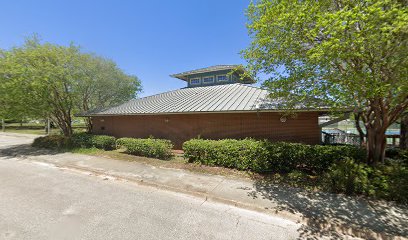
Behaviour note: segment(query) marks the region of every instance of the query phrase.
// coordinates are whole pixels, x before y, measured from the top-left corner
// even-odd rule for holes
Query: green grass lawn
[[[13,123],[9,124],[6,124],[5,128],[5,132],[16,133],[26,134],[45,135],[46,133],[45,129],[43,124],[38,124],[32,123],[20,125],[19,123]],[[85,131],[85,126],[83,125],[75,124],[73,125],[74,129],[74,132],[80,132]],[[56,128],[52,128],[51,130],[51,134],[59,134],[60,130]]]
[[[28,134],[42,135],[45,135],[46,133],[44,129],[37,129],[17,128],[7,128],[6,127],[5,132],[15,133]],[[59,132],[57,129],[52,129],[51,132],[52,134],[56,133],[55,134]]]

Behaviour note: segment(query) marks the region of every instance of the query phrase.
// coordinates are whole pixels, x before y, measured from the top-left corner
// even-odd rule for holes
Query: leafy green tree
[[[249,64],[249,69],[256,74],[262,73],[269,77],[263,84],[271,91],[271,96],[283,98],[284,107],[294,109],[301,103],[306,107],[315,107],[328,106],[334,110],[349,108],[355,113],[357,123],[361,120],[366,133],[366,143],[368,154],[367,163],[374,164],[383,160],[386,143],[386,129],[399,118],[408,107],[408,60],[407,56],[408,16],[407,2],[398,0],[354,0],[350,1],[336,0],[307,1],[289,0],[259,0],[249,6],[247,13],[249,21],[248,28],[252,41],[250,45],[243,53]]]
[[[1,103],[5,108],[0,114],[13,116],[18,115],[41,118],[51,118],[57,125],[65,136],[71,136],[73,132],[72,127],[72,119],[75,113],[83,112],[95,107],[105,107],[111,104],[117,104],[135,97],[140,88],[140,81],[135,77],[129,76],[124,73],[111,61],[88,54],[81,53],[80,48],[72,44],[67,47],[48,43],[42,44],[35,38],[27,40],[24,46],[14,48],[9,51],[3,51],[0,60],[0,78],[1,82],[0,93],[2,97]]]
[[[120,104],[136,97],[137,92],[141,92],[141,84],[139,79],[135,76],[131,76],[124,73],[113,61],[90,54],[83,54],[80,59],[81,63],[81,69],[83,77],[79,83],[78,90],[79,95],[76,102],[79,112],[85,112],[97,109],[103,109],[107,107]],[[85,118],[89,132],[92,128],[92,123],[90,118]]]
[[[31,90],[29,86],[29,80],[22,81],[21,78],[27,75],[29,69],[25,67],[17,70],[13,64],[14,58],[11,57],[11,51],[4,51],[0,50],[0,100],[0,117],[8,119],[21,119],[25,117],[36,117],[40,118],[44,117],[44,112],[41,105],[31,104],[33,101]],[[22,57],[22,52],[15,49],[14,53],[15,57]],[[30,39],[26,44],[27,49],[33,45]],[[30,92],[26,92],[28,89]]]

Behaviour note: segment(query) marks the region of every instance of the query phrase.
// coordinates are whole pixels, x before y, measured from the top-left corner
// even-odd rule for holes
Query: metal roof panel
[[[257,105],[263,110],[276,110],[276,102],[268,98],[268,92],[263,89],[240,83],[233,83],[235,84],[217,85],[179,89],[137,99],[134,99],[120,105],[103,110],[95,111],[90,111],[81,115],[82,116],[113,115],[148,114],[178,113],[199,112],[220,112],[243,111],[255,111]]]

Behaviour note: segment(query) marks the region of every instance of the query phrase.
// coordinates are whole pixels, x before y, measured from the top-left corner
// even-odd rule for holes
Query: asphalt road
[[[206,201],[202,199],[177,193],[162,190],[104,176],[96,176],[90,173],[57,168],[52,165],[31,161],[21,157],[9,156],[0,153],[0,239],[246,239],[298,239],[301,225],[288,220],[227,205]],[[30,142],[29,138],[19,138],[0,135],[0,148],[7,148],[14,144],[21,144]]]

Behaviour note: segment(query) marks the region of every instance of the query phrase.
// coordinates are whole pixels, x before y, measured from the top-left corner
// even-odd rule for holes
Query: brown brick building
[[[93,127],[93,132],[97,134],[106,134],[118,137],[130,137],[145,138],[150,136],[168,139],[174,143],[176,148],[180,148],[183,142],[193,138],[200,137],[205,139],[242,138],[250,137],[260,139],[268,139],[274,141],[287,141],[314,144],[320,143],[320,128],[318,122],[319,114],[324,110],[297,109],[295,117],[284,117],[278,107],[279,103],[270,99],[266,90],[246,85],[253,82],[249,78],[242,82],[237,75],[228,73],[237,66],[222,65],[173,75],[175,77],[188,82],[188,87],[130,101],[121,105],[100,111],[88,112],[82,116],[92,117]]]

